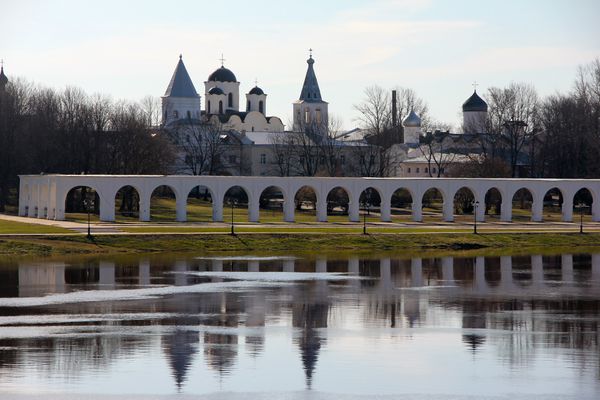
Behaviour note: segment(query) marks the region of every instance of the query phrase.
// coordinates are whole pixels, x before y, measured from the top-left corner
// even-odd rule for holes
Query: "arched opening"
[[[203,185],[199,185],[191,189],[187,197],[186,207],[187,211],[187,220],[191,222],[208,222],[212,221],[212,194],[209,188]]]
[[[251,109],[251,103],[248,99],[247,104],[247,110],[245,111],[249,112]]]
[[[219,101],[219,114],[223,114],[223,102],[221,101]]]
[[[562,207],[563,199],[562,192],[557,188],[552,188],[545,193],[543,200],[543,217],[544,221],[562,221]]]
[[[259,102],[259,111],[260,113],[264,113],[264,104],[262,100],[260,101]]]
[[[115,198],[115,209],[116,207],[115,217],[117,221],[126,222],[130,222],[139,219],[139,205],[140,199],[138,191],[133,186],[126,185],[117,191]]]
[[[239,222],[244,222],[248,221],[248,201],[249,201],[247,192],[240,186],[233,186],[227,190],[224,196],[223,216],[225,221],[230,222],[233,214],[233,220]]]
[[[469,216],[471,221],[474,211],[474,204],[475,198],[472,190],[466,187],[461,187],[455,194],[453,200],[453,210],[455,216],[458,216],[458,220],[466,218],[460,216]]]
[[[228,95],[228,107],[231,108],[233,107],[233,94],[230,92]]]
[[[486,218],[490,218],[499,219],[501,214],[501,210],[502,198],[500,191],[496,188],[491,188],[486,192],[484,202],[485,200],[485,212]]]
[[[176,221],[176,197],[174,191],[168,185],[161,185],[154,189],[150,198],[150,220],[157,222],[169,222]]]
[[[422,203],[422,210],[423,222],[438,222],[443,221],[443,204],[444,200],[443,195],[441,191],[435,188],[430,188],[423,194]]]
[[[413,199],[411,194],[409,190],[405,188],[399,188],[393,192],[391,199],[391,208],[392,220],[407,221],[405,222],[411,221]]]
[[[532,210],[533,197],[530,191],[525,188],[521,188],[513,195],[512,202],[512,221],[517,222],[526,222],[531,220],[532,214]]]
[[[90,212],[90,221],[99,221],[100,200],[98,195],[93,188],[86,186],[78,186],[71,189],[67,194],[65,201],[65,220],[78,221],[87,221],[88,213],[88,208]],[[39,212],[45,215],[44,210],[39,210]]]
[[[207,106],[207,114],[211,114],[211,103],[212,102],[208,101]]]
[[[305,222],[314,221],[316,218],[316,206],[317,200],[316,191],[312,187],[308,186],[302,186],[296,193],[294,197],[295,207],[295,218],[297,222]]]
[[[284,194],[280,187],[270,186],[263,190],[259,198],[260,216],[260,221],[262,222],[283,221],[283,214]]]
[[[380,221],[381,211],[381,197],[377,189],[370,187],[361,192],[359,199],[359,205],[362,213],[363,219],[365,214],[368,221],[376,222]]]
[[[592,214],[593,196],[590,190],[586,188],[582,188],[575,193],[573,200],[573,208],[574,218],[576,214],[578,219],[582,216],[584,221],[591,221]]]
[[[336,216],[340,217],[348,215],[349,207],[349,197],[347,191],[341,187],[335,187],[328,192],[327,199],[327,215],[335,217]],[[340,221],[345,220],[347,218],[340,218]],[[332,221],[336,219],[334,218],[332,219],[328,219],[328,221]]]

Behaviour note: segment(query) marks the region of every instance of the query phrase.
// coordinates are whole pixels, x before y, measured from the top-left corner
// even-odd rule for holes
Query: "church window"
[[[221,101],[219,101],[219,114],[223,114],[223,102]]]
[[[165,111],[164,119],[167,120],[168,118],[168,113],[169,112]]]
[[[420,169],[418,166],[416,169],[416,173],[420,173]]]
[[[209,115],[211,112],[211,103],[212,102],[208,101],[207,112]]]
[[[179,114],[177,110],[175,110],[173,114],[174,116],[174,118],[179,118]]]
[[[254,130],[254,126],[253,127],[252,125],[251,130],[253,133],[255,129]]]
[[[190,119],[191,119],[191,113],[188,109],[187,114],[187,118]]]
[[[247,111],[250,111],[251,107],[251,102],[249,101],[247,101]]]
[[[316,112],[316,123],[319,124],[322,122],[321,110],[319,109],[317,109]]]
[[[260,163],[262,164],[266,164],[266,153],[265,155],[264,153],[260,155]]]
[[[310,99],[311,98],[311,94],[309,92],[307,97]]]
[[[429,172],[427,167],[425,167],[424,170],[425,173],[428,173]]]
[[[228,95],[228,107],[233,107],[233,95],[234,94],[230,93]]]
[[[310,122],[310,112],[309,108],[305,108],[304,122],[305,124],[309,124]]]
[[[407,169],[407,173],[411,173],[411,169],[409,166]]]
[[[264,108],[263,110],[264,106],[263,101],[259,101],[259,111],[260,113],[264,113]]]

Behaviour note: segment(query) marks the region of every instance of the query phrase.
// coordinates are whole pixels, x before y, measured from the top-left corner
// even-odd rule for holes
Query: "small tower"
[[[0,92],[5,92],[5,88],[8,83],[8,79],[4,73],[3,66],[3,60],[0,64]]]
[[[312,56],[312,50],[311,48],[309,58],[307,61],[308,67],[299,100],[293,103],[293,127],[294,131],[304,131],[308,130],[325,132],[328,124],[328,103],[322,100],[320,91],[313,65],[315,61]]]
[[[167,125],[177,120],[186,118],[191,119],[200,119],[200,111],[201,101],[200,97],[197,93],[180,55],[176,68],[164,96],[162,98],[162,119],[163,125]]]
[[[463,131],[466,133],[484,133],[486,129],[486,123],[488,107],[487,103],[478,95],[475,88],[473,94],[462,104],[463,116]]]
[[[205,109],[208,114],[224,114],[228,110],[239,111],[239,88],[240,84],[232,71],[224,67],[224,58],[221,56],[221,67],[217,69],[209,75],[208,79],[204,82],[205,86]],[[225,96],[223,101],[220,93]],[[220,91],[216,90],[215,88],[220,89]],[[222,107],[222,111],[218,110]],[[212,95],[211,90],[214,92]]]
[[[248,94],[246,94],[247,103],[246,112],[255,111],[262,113],[260,114],[266,115],[266,96],[267,96],[261,88],[256,86],[250,90]]]
[[[404,144],[419,144],[419,137],[421,133],[421,119],[412,109],[408,116],[404,119],[402,123],[404,131]]]

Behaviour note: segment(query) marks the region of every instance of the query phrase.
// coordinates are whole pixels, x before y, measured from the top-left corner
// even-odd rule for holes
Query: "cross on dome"
[[[223,52],[221,55],[221,58],[219,60],[221,61],[221,65],[222,67],[224,66],[224,62],[225,60],[223,56]]]
[[[309,48],[309,57],[312,58],[312,53],[313,49],[311,48]]]
[[[476,91],[478,85],[479,87],[479,84],[475,81],[472,83],[473,88],[474,86],[474,91]]]

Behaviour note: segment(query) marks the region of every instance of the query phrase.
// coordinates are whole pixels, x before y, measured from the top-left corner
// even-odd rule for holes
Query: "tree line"
[[[173,159],[172,146],[166,138],[152,128],[156,114],[156,106],[150,98],[138,103],[113,100],[100,94],[89,95],[80,89],[72,87],[59,90],[34,85],[23,80],[16,80],[8,83],[0,92],[0,211],[4,211],[8,204],[15,204],[18,184],[18,174],[58,173],[85,174],[158,174],[167,173]]]

